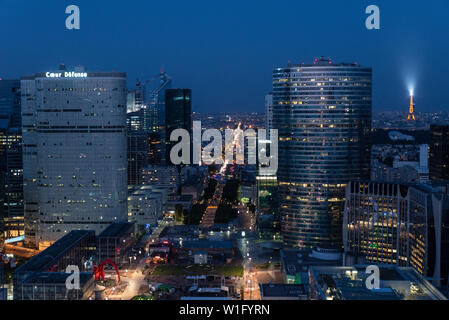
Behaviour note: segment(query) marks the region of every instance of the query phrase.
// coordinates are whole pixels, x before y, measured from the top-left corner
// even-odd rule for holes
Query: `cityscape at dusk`
[[[0,303],[11,308],[20,301],[85,300],[88,305],[100,300],[142,300],[178,318],[214,318],[242,316],[276,318],[280,309],[295,311],[307,300],[392,301],[449,300],[449,96],[447,76],[449,69],[449,4],[447,0],[344,1],[166,1],[59,1],[0,0],[0,193]]]

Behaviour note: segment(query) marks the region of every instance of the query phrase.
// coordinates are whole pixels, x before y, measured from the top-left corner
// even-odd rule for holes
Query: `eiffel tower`
[[[414,110],[413,97],[413,93],[411,93],[410,98],[410,105],[409,112],[407,120],[417,120],[415,119]]]

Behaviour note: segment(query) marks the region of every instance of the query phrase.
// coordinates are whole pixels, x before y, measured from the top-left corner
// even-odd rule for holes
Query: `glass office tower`
[[[347,260],[346,265],[362,262],[372,264],[395,264],[401,267],[413,267],[419,273],[423,275],[436,286],[447,285],[449,266],[449,230],[448,226],[449,214],[449,184],[445,182],[434,182],[430,184],[417,184],[413,185],[371,181],[350,182],[347,186],[343,228],[343,242]]]
[[[0,80],[0,219],[3,223],[3,228],[0,221],[0,237],[11,238],[23,235],[24,229],[23,179],[22,143],[21,104],[20,80]]]
[[[282,221],[282,235],[286,245],[297,247],[311,247],[319,245],[341,246],[342,221],[345,197],[345,187],[350,180],[369,178],[372,74],[371,68],[362,67],[356,63],[341,63],[335,64],[329,59],[321,58],[315,60],[313,64],[290,64],[282,68],[275,68],[273,72],[273,127],[278,129],[279,143],[279,160],[278,175]]]
[[[192,117],[191,94],[191,89],[167,89],[165,92],[165,115],[166,159],[166,164],[171,165],[170,154],[171,148],[177,143],[170,141],[170,134],[176,129],[185,129],[190,132],[192,131]]]
[[[430,180],[435,181],[440,181],[449,180],[449,125],[444,125],[432,124],[430,127],[430,143],[429,166],[429,176]]]

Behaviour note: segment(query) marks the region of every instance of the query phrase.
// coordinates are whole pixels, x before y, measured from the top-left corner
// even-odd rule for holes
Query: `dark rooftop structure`
[[[231,241],[215,241],[203,240],[200,240],[196,241],[189,241],[175,242],[174,245],[175,248],[190,248],[209,249],[232,249],[233,245]]]
[[[182,194],[184,195],[179,195],[177,199],[178,201],[185,202],[191,201],[193,200],[193,196],[189,194]]]
[[[134,233],[134,222],[117,222],[110,225],[98,235],[97,240],[97,257],[100,262],[106,259],[111,259],[117,264],[121,264],[134,243],[135,242]]]
[[[399,267],[392,265],[378,265],[379,273],[380,287],[371,289],[367,288],[366,283],[367,278],[371,273],[366,273],[367,265],[357,265],[349,267],[323,266],[314,266],[309,269],[310,283],[310,295],[312,299],[333,300],[447,300],[445,296],[438,291],[435,287],[412,268],[406,267]]]
[[[235,248],[232,241],[201,240],[191,241],[175,241],[172,249],[173,257],[180,263],[185,260],[192,260],[195,262],[194,256],[199,254],[207,256],[208,264],[220,264],[224,263],[228,264],[237,261],[241,258],[239,249]]]
[[[315,248],[313,249],[284,249],[280,251],[281,267],[282,275],[286,283],[293,284],[299,284],[308,283],[308,269],[312,266],[322,266],[326,265],[331,266],[342,265],[342,257],[341,250],[333,248]]]
[[[130,222],[116,222],[118,223],[113,223],[110,225],[98,235],[98,238],[109,237],[117,237],[119,238],[128,234],[130,230],[133,230],[133,227],[134,223]]]
[[[24,264],[15,270],[16,273],[32,271],[37,272],[41,271],[45,271],[54,265],[55,261],[59,259],[82,241],[89,238],[93,238],[95,236],[95,232],[90,230],[74,230],[69,233],[63,237],[58,240],[49,247],[35,256]]]
[[[66,77],[58,77],[52,78],[50,79],[57,80],[77,80],[96,77],[115,77],[126,78],[126,73],[124,72],[85,72],[87,73],[87,77],[78,78]],[[19,79],[24,80],[33,80],[37,78],[46,78],[46,73],[44,72],[40,72],[32,75],[23,76]],[[65,69],[58,69],[60,70],[54,70],[50,72],[63,71],[68,71]]]
[[[161,232],[160,235],[160,239],[163,240],[167,240],[172,241],[179,240],[180,237],[184,240],[197,239],[199,234],[200,234],[198,225],[176,225],[174,226],[165,227]]]
[[[260,284],[260,292],[262,300],[306,300],[308,296],[308,287],[304,285],[300,284],[275,284],[270,283],[266,284]]]
[[[79,277],[79,288],[67,289],[66,284],[66,280],[72,274],[63,272],[40,272],[34,274],[21,283],[18,288],[14,288],[14,300],[85,300],[92,295],[94,287],[94,278],[92,272],[80,272]]]
[[[37,300],[46,299],[50,300],[69,299],[84,299],[89,295],[92,290],[93,284],[93,273],[90,269],[86,272],[83,262],[95,256],[96,252],[95,247],[95,232],[92,230],[73,230],[46,249],[15,270],[13,275],[14,291],[14,300]],[[77,266],[81,272],[80,275],[80,289],[68,289],[65,284],[65,281],[70,274],[65,272],[68,265]]]
[[[28,284],[65,284],[67,277],[70,276],[70,273],[58,272],[41,272],[35,274],[27,279],[26,282]],[[84,284],[92,279],[92,272],[80,272],[80,285],[83,286]]]
[[[322,56],[323,57],[318,57],[313,60],[313,63],[288,63],[287,66],[291,68],[294,67],[361,67],[361,65],[356,62],[352,63],[343,63],[345,62],[334,63],[331,58]],[[365,68],[368,69],[372,69],[370,68]]]

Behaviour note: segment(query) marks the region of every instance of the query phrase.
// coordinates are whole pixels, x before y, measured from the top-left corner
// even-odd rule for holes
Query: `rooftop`
[[[65,284],[67,277],[70,276],[70,273],[60,272],[39,272],[25,279],[25,281],[20,285],[35,284]],[[91,279],[93,278],[93,272],[80,272],[80,284],[83,285]]]
[[[164,228],[160,234],[160,238],[167,237],[177,237],[190,236],[194,236],[198,235],[199,231],[199,227],[196,225],[176,225],[174,226],[169,226]]]
[[[174,245],[175,248],[199,248],[203,249],[207,248],[212,249],[232,249],[233,245],[231,241],[215,241],[203,240],[200,240],[196,241],[189,241],[175,242]]]
[[[370,273],[366,273],[366,265],[357,265],[352,267],[347,267],[315,266],[311,267],[310,272],[317,286],[317,290],[322,299],[331,300],[446,300],[446,298],[431,284],[420,275],[412,268],[404,268],[391,265],[379,265],[380,289],[368,289],[366,285],[366,281]]]
[[[115,237],[119,238],[126,235],[130,232],[130,229],[132,232],[134,223],[132,222],[117,222],[110,224],[104,231],[99,234],[98,238],[109,237]]]
[[[189,194],[185,194],[183,195],[178,195],[173,199],[169,199],[168,202],[189,202],[193,201],[193,196]]]
[[[308,289],[305,285],[299,284],[275,284],[270,283],[266,284],[260,284],[260,291],[262,297],[275,297],[279,298],[286,297],[291,298],[304,296],[308,296]]]
[[[27,76],[23,76],[22,75],[21,80],[33,80],[39,78],[43,78],[51,80],[81,80],[90,78],[94,77],[95,78],[103,78],[107,77],[116,78],[126,78],[126,73],[122,72],[87,72],[87,77],[66,77],[62,75],[59,77],[48,77],[46,76],[46,72],[40,72],[32,75]],[[73,71],[61,70],[48,70],[51,72],[60,72],[63,74],[66,72],[71,72]],[[79,71],[75,71],[73,72],[77,72]]]
[[[55,261],[62,255],[73,248],[81,241],[88,237],[95,237],[95,232],[91,230],[73,230],[66,235],[58,240],[49,247],[32,258],[24,264],[15,270],[15,272],[40,271],[45,271],[51,267]]]
[[[289,68],[302,67],[356,67],[360,68],[363,67],[356,62],[350,63],[334,63],[331,58],[327,57],[318,57],[320,58],[315,58],[312,63],[290,63],[287,65]]]
[[[295,276],[298,272],[307,272],[308,267],[315,265],[341,265],[341,254],[335,254],[330,253],[328,258],[338,257],[338,259],[329,259],[325,260],[320,258],[320,255],[314,255],[312,250],[308,249],[298,250],[287,250],[283,249],[280,253],[281,260],[284,271],[287,275]],[[322,255],[325,256],[325,254]]]

